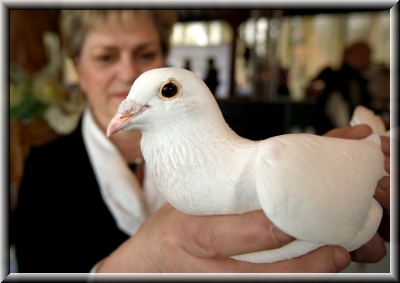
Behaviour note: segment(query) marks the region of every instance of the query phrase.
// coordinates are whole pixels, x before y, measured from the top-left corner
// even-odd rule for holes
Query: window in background
[[[280,88],[281,78],[284,74],[276,55],[277,46],[281,30],[281,11],[273,11],[273,18],[259,17],[257,11],[252,11],[252,17],[240,25],[238,29],[239,36],[236,43],[236,59],[235,80],[236,94],[240,97],[246,97],[253,100],[264,101],[276,101],[278,92],[286,94],[288,92]]]
[[[174,25],[171,41],[172,46],[216,46],[225,44],[231,42],[232,38],[232,31],[229,24],[224,21],[202,21],[198,22],[179,22]]]
[[[231,26],[226,21],[201,21],[197,22],[179,22],[175,24],[171,40],[171,50],[167,60],[167,65],[176,67],[189,68],[203,79],[207,76],[208,59],[213,59],[216,68],[218,72],[218,79],[219,83],[216,89],[216,96],[220,98],[224,98],[228,96],[230,80],[229,74],[230,70],[231,43],[233,35]]]

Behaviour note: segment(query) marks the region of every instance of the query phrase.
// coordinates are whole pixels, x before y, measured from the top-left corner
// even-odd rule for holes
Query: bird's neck
[[[139,130],[133,130],[129,131],[119,132],[118,135],[114,135],[109,138],[118,149],[122,156],[128,163],[132,163],[143,156],[142,155],[140,146],[140,142],[142,134]]]
[[[253,162],[256,152],[256,142],[241,138],[229,128],[225,121],[212,124],[205,120],[198,120],[195,125],[183,121],[180,125],[175,125],[170,130],[167,126],[159,132],[148,133],[144,132],[141,144],[143,155],[154,178],[161,191],[169,202],[180,210],[190,214],[217,214],[240,213],[260,208],[257,200],[253,174]]]

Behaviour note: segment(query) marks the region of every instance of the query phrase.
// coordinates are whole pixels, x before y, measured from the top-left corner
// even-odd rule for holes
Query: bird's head
[[[127,98],[120,104],[117,112],[109,124],[107,131],[107,137],[120,131],[124,131],[136,129],[143,131],[149,130],[158,130],[165,126],[184,121],[190,120],[194,118],[204,117],[209,112],[220,112],[214,97],[209,90],[201,78],[194,73],[185,69],[168,67],[150,70],[144,73],[138,77],[132,86]]]

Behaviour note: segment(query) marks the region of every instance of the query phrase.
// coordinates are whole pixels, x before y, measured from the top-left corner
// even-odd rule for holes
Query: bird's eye
[[[170,98],[176,95],[178,91],[177,86],[175,84],[171,83],[166,83],[168,84],[164,85],[161,91],[162,96],[167,97],[165,98]]]
[[[166,100],[170,100],[174,99],[178,97],[182,94],[182,88],[178,81],[174,80],[176,79],[171,78],[161,84],[157,94],[161,99]]]

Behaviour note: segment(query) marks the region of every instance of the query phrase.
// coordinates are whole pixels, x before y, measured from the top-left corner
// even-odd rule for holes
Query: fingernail
[[[335,249],[332,252],[332,259],[333,259],[336,270],[338,272],[342,270],[347,267],[350,263],[350,258],[349,254],[345,254],[340,251],[341,250]]]
[[[277,242],[283,246],[284,245],[295,239],[289,235],[285,233],[277,227],[274,225],[272,225],[271,228],[272,235],[274,236]]]

